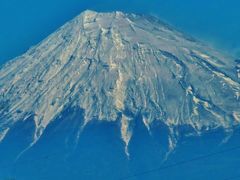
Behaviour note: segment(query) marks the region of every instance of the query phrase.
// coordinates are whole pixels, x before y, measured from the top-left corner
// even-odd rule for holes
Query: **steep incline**
[[[223,128],[230,130],[240,123],[240,86],[237,72],[234,70],[237,66],[232,59],[221,54],[188,37],[156,19],[156,18],[118,12],[110,13],[99,13],[91,11],[86,11],[66,24],[42,42],[21,56],[5,64],[0,71],[0,140],[2,140],[9,130],[16,122],[24,120],[33,115],[36,128],[33,144],[37,141],[49,124],[67,107],[76,107],[84,110],[84,123],[79,128],[79,132],[92,118],[101,121],[120,121],[122,138],[126,144],[126,149],[131,138],[135,117],[140,115],[146,127],[150,131],[152,121],[161,121],[169,127],[169,144],[174,148],[179,127],[186,126],[193,132],[199,133],[218,128]]]

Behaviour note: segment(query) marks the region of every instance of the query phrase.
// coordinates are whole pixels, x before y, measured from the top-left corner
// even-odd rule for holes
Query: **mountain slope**
[[[78,109],[83,111],[83,120],[78,125],[77,140],[86,125],[93,120],[104,121],[120,121],[121,136],[126,146],[125,150],[128,155],[128,146],[134,131],[136,119],[141,120],[150,133],[153,122],[159,121],[169,128],[169,148],[174,149],[179,135],[178,129],[186,126],[185,135],[196,134],[220,128],[230,130],[240,123],[240,103],[239,99],[240,93],[240,81],[235,70],[236,65],[233,60],[191,38],[190,38],[152,17],[143,16],[118,12],[108,13],[99,13],[92,11],[86,11],[69,22],[36,46],[32,48],[23,55],[5,64],[0,71],[0,140],[2,140],[16,123],[27,120],[29,117],[33,117],[35,128],[31,146],[37,142],[49,125],[57,119],[66,108]]]

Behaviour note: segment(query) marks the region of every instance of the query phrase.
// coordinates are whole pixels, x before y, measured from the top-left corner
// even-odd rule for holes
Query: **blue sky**
[[[171,24],[179,29],[204,41],[208,42],[230,54],[240,55],[240,12],[239,10],[240,4],[239,0],[181,0],[115,0],[33,0],[26,0],[22,1],[16,0],[0,0],[0,20],[1,24],[0,29],[0,64],[16,56],[20,55],[30,47],[34,45],[56,30],[59,27],[85,9],[90,9],[100,11],[110,11],[119,10],[127,12],[143,13],[152,14]]]

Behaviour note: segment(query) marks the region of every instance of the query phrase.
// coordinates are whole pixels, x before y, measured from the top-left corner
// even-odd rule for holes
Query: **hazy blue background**
[[[146,13],[156,15],[183,31],[205,41],[209,42],[215,46],[231,54],[240,55],[240,13],[239,9],[240,5],[240,0],[167,0],[121,0],[117,1],[109,0],[26,0],[22,1],[16,0],[0,0],[0,64],[24,52],[31,46],[37,43],[50,34],[60,26],[81,12],[86,9],[91,9],[99,11],[108,11],[119,10],[129,12]]]

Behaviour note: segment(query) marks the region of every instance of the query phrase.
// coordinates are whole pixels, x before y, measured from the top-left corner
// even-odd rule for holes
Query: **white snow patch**
[[[10,128],[8,128],[4,129],[4,130],[0,132],[0,142],[4,139],[8,132],[9,132]]]
[[[128,149],[128,147],[130,140],[132,136],[132,131],[130,125],[130,121],[133,119],[126,117],[128,116],[122,115],[121,124],[121,132],[122,140],[124,141],[125,145],[125,152],[128,157],[130,156]]]

